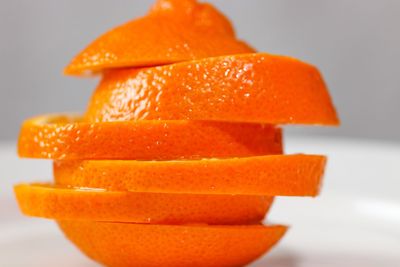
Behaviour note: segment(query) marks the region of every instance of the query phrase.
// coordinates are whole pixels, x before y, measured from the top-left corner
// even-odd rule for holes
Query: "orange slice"
[[[93,123],[85,123],[78,117],[58,115],[35,117],[23,123],[19,139],[18,148],[19,155],[23,157],[57,159],[126,159],[149,160],[166,160],[186,158],[192,159],[208,157],[216,157],[221,158],[237,156],[248,156],[268,154],[282,154],[281,130],[272,126],[256,124],[189,121],[128,121]]]
[[[263,219],[272,202],[272,197],[235,195],[210,195],[188,194],[144,193],[120,192],[113,192],[97,189],[80,188],[80,189],[57,187],[46,184],[20,184],[15,187],[15,192],[21,209],[24,214],[32,216],[66,220],[76,219],[85,220],[126,222],[145,223],[174,224],[200,223],[211,224],[243,224],[257,222]]]
[[[92,98],[85,117],[89,121],[105,121],[145,119],[152,120],[196,120],[263,123],[274,124],[310,124],[335,125],[339,123],[335,110],[323,80],[319,72],[315,67],[289,57],[261,53],[219,57],[180,63],[152,68],[115,70],[105,73]]]
[[[236,39],[232,26],[227,18],[209,4],[200,4],[195,1],[183,0],[160,0],[147,16],[133,20],[106,33],[92,43],[75,57],[65,70],[66,74],[78,75],[87,72],[95,72],[110,68],[125,67],[152,66],[214,56],[255,52],[252,48],[245,43]]]
[[[253,225],[239,226],[184,226],[129,224],[125,223],[111,223],[83,221],[58,221],[59,225],[69,239],[89,257],[106,266],[129,266],[152,267],[158,266],[169,267],[184,267],[188,266],[195,267],[224,267],[243,266],[253,261],[269,250],[279,241],[286,231],[286,227],[278,225],[272,226]]]
[[[107,160],[97,161],[55,161],[54,166],[54,175],[56,184],[67,186],[104,188],[108,190],[146,192],[183,193],[228,194],[294,196],[317,196],[326,160],[325,156],[313,155],[276,155],[274,156],[266,156],[243,158],[170,161],[111,161]]]

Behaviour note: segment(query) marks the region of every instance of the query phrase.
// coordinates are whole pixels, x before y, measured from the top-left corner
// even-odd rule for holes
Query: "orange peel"
[[[277,124],[306,124],[337,125],[339,121],[334,107],[322,77],[317,68],[290,57],[260,53],[229,56],[224,56],[204,59],[151,68],[114,70],[105,72],[101,81],[91,99],[85,117],[86,121],[151,120],[189,120],[220,121]]]
[[[84,253],[91,258],[107,266],[129,266],[152,267],[160,266],[171,267],[184,267],[188,266],[199,267],[222,267],[243,266],[256,259],[269,250],[280,240],[287,230],[286,226],[278,225],[267,226],[257,225],[217,226],[195,225],[180,226],[168,225],[152,225],[121,223],[112,223],[81,221],[59,221],[58,224],[69,240],[73,243]]]
[[[319,191],[321,179],[323,175],[326,161],[326,157],[318,155],[272,155],[266,156],[243,158],[166,161],[118,161],[112,160],[90,161],[54,161],[54,176],[56,184],[63,186],[88,187],[104,188],[108,190],[123,191],[146,192],[219,194],[269,195],[274,196],[316,196]]]
[[[128,192],[111,192],[99,189],[57,187],[49,184],[21,184],[14,187],[20,208],[24,214],[31,216],[65,220],[83,220],[164,224],[190,224],[195,223],[218,224],[243,224],[257,222],[263,219],[272,202],[273,197],[236,195],[179,194]]]
[[[18,152],[21,157],[40,158],[63,160],[72,159],[125,159],[148,160],[162,160],[208,158],[220,158],[269,154],[282,154],[282,134],[280,129],[269,125],[238,123],[189,121],[127,121],[92,123],[85,122],[79,117],[64,115],[34,117],[24,122],[21,129],[18,145]]]
[[[105,69],[125,67],[136,67],[162,65],[177,62],[214,56],[253,52],[256,51],[244,42],[236,39],[233,28],[228,19],[211,5],[190,0],[163,0],[157,2],[146,16],[131,21],[113,29],[99,37],[75,57],[65,70],[65,74],[80,75],[87,73],[95,73]]]

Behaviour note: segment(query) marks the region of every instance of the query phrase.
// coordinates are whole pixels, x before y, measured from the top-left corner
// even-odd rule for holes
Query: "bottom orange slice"
[[[232,195],[173,194],[161,193],[112,192],[99,189],[80,188],[80,189],[57,187],[47,184],[20,184],[15,187],[15,193],[21,209],[24,214],[32,216],[66,220],[88,220],[124,222],[171,224],[203,223],[208,224],[242,224],[258,222],[263,219],[272,202],[273,197],[259,196]]]
[[[204,225],[188,226],[159,225],[81,221],[58,221],[59,225],[67,237],[88,256],[102,264],[113,267],[131,266],[150,267],[190,267],[225,267],[242,266],[251,262],[266,252],[278,242],[286,231],[286,227],[278,225],[274,226],[251,225],[243,226],[208,226]]]

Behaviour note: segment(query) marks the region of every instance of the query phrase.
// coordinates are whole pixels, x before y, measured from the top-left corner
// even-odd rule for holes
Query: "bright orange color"
[[[239,157],[270,154],[282,154],[281,130],[272,126],[255,124],[215,122],[185,121],[128,121],[93,123],[85,123],[78,117],[62,115],[42,116],[26,120],[22,126],[18,146],[18,152],[21,157],[43,158],[63,160],[70,159],[126,159],[149,160],[194,159],[209,157],[225,158],[230,157]]]
[[[56,184],[67,186],[104,188],[108,190],[122,191],[147,192],[182,193],[227,194],[286,196],[317,196],[326,160],[325,156],[313,155],[275,155],[273,156],[266,156],[243,158],[166,161],[110,161],[106,160],[98,161],[55,161],[54,166],[54,176]]]
[[[258,222],[263,219],[272,202],[273,197],[236,195],[175,194],[156,193],[115,192],[84,188],[80,189],[57,187],[46,184],[20,184],[15,187],[15,192],[21,209],[24,214],[32,216],[66,220],[83,220],[164,224],[185,224],[194,223],[217,224],[242,224]]]
[[[84,221],[58,221],[59,225],[69,239],[89,257],[106,266],[121,267],[129,266],[152,267],[188,267],[228,267],[243,266],[256,259],[266,252],[278,242],[286,231],[286,227],[278,225],[274,226],[251,225],[225,226],[208,226],[204,225],[192,226],[152,225],[121,223],[108,223]]]
[[[151,68],[114,70],[106,72],[91,99],[85,118],[89,121],[148,120],[194,120],[244,122],[276,124],[308,124],[337,125],[339,121],[324,82],[319,72],[315,67],[292,58],[262,53],[257,53],[211,58]]]
[[[211,5],[191,0],[160,0],[145,17],[133,20],[106,33],[97,39],[75,57],[65,70],[65,74],[79,75],[87,73],[96,72],[106,69],[120,67],[134,67],[153,66],[214,56],[254,52],[253,48],[241,41],[236,39],[234,31],[228,19]]]
[[[238,267],[252,262],[276,244],[288,229],[284,226],[262,226],[261,222],[270,208],[275,196],[317,196],[327,157],[319,155],[283,155],[282,132],[278,125],[286,124],[327,125],[339,125],[339,120],[323,79],[316,67],[290,57],[257,52],[248,45],[237,38],[229,20],[210,4],[189,0],[158,0],[145,17],[133,20],[102,35],[76,56],[66,68],[64,73],[72,75],[101,74],[101,80],[94,93],[83,117],[59,114],[35,117],[24,122],[19,138],[18,152],[21,157],[53,159],[54,184],[21,184],[13,187],[22,212],[27,215],[55,219],[66,236],[88,256],[106,266],[119,267],[133,266],[144,267]]]

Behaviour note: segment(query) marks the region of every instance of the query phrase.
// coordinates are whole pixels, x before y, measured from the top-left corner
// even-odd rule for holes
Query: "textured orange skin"
[[[126,159],[149,160],[194,159],[209,157],[216,157],[220,158],[249,156],[282,153],[282,141],[281,130],[272,126],[255,124],[214,122],[186,121],[128,121],[93,123],[82,122],[79,117],[55,115],[37,117],[25,121],[21,130],[18,145],[18,152],[21,157],[40,158],[64,160],[69,159]]]
[[[259,257],[266,252],[278,242],[286,231],[286,227],[278,225],[274,226],[251,225],[225,226],[188,226],[154,225],[94,222],[86,221],[58,221],[59,225],[69,239],[89,257],[106,266],[119,267],[133,266],[144,267],[188,267],[233,267],[244,266]]]
[[[217,224],[243,224],[257,222],[263,219],[272,202],[273,197],[236,195],[175,194],[155,193],[144,193],[100,191],[92,189],[84,189],[78,190],[70,188],[54,187],[49,184],[20,184],[15,187],[15,192],[21,209],[25,215],[54,219],[71,220],[83,220],[164,224],[185,224],[194,223]]]
[[[78,75],[92,72],[96,72],[111,68],[122,67],[134,67],[153,66],[214,56],[254,52],[254,49],[245,43],[236,39],[234,31],[228,19],[212,6],[206,3],[201,4],[191,0],[160,0],[146,16],[126,23],[106,33],[97,39],[75,57],[65,70],[65,74]]]
[[[309,195],[316,195],[325,159],[317,156],[313,164],[299,157],[295,163],[281,164],[277,158],[264,163],[263,157],[238,159],[232,157],[246,157],[282,153],[281,131],[271,126],[244,123],[337,125],[339,122],[321,75],[316,68],[291,58],[264,54],[248,54],[214,58],[212,57],[236,54],[254,53],[254,49],[236,38],[230,22],[212,6],[198,3],[194,0],[159,0],[147,16],[127,23],[103,35],[77,56],[65,70],[67,74],[101,73],[104,77],[91,101],[83,122],[62,118],[42,118],[26,122],[23,126],[19,144],[20,156],[64,160],[54,165],[63,167],[62,175],[73,172],[71,177],[55,178],[60,183],[77,184],[89,182],[120,188],[123,192],[81,192],[70,189],[23,185],[17,186],[16,191],[22,210],[31,215],[73,220],[59,222],[60,226],[70,240],[90,257],[108,266],[210,266],[242,266],[254,260],[272,247],[283,235],[286,228],[282,226],[267,227],[249,224],[245,226],[165,225],[184,223],[211,224],[250,223],[262,219],[272,201],[273,197],[208,194],[134,193],[125,191],[142,182],[142,187],[151,188],[146,182],[153,182],[151,190],[191,191],[224,190],[224,194],[237,190],[276,194],[279,186],[284,188],[287,195],[305,191]],[[206,157],[231,158],[227,160],[206,161],[158,162],[115,161],[109,167],[110,161],[65,162],[65,160],[100,159],[152,160],[197,159]],[[96,166],[120,176],[102,176],[92,172]],[[167,170],[181,173],[176,178],[169,172],[168,181],[161,179]],[[268,184],[256,179],[266,177],[264,172],[270,172]],[[176,63],[183,61],[189,62],[144,69],[139,68]],[[142,176],[132,176],[132,172],[140,168]],[[76,168],[83,165],[85,171],[77,173]],[[95,222],[99,221],[120,221],[125,223]],[[151,174],[150,167],[153,163],[156,167]],[[120,164],[127,164],[122,173]],[[220,184],[212,185],[212,178]],[[199,174],[202,180],[194,181]],[[307,186],[308,181],[316,186]],[[145,175],[151,178],[145,182]]]
[[[255,53],[211,58],[151,68],[114,70],[105,73],[90,102],[85,118],[89,121],[148,120],[193,120],[245,122],[276,124],[306,124],[337,125],[339,122],[333,105],[324,82],[319,72],[315,67],[292,58],[262,53]]]
[[[57,185],[65,186],[103,188],[108,190],[140,192],[186,193],[209,194],[231,194],[285,196],[314,196],[318,194],[326,160],[325,156],[313,155],[276,155],[272,156],[266,156],[243,158],[190,160],[176,161],[58,161],[54,162],[54,177]]]

